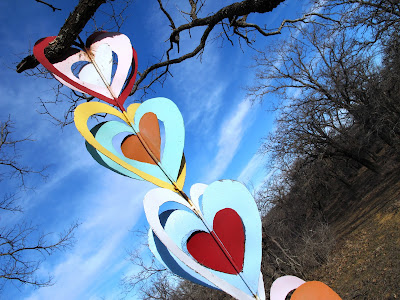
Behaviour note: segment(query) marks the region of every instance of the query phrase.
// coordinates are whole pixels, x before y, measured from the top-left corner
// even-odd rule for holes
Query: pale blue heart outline
[[[212,227],[215,214],[222,209],[226,208],[230,208],[236,211],[241,218],[244,225],[246,239],[245,244],[245,254],[243,268],[241,274],[254,293],[259,290],[260,271],[262,251],[261,244],[262,235],[261,228],[261,221],[256,204],[251,194],[244,185],[236,181],[228,180],[214,182],[204,190],[201,202],[194,198],[192,202],[197,202],[207,224]],[[165,221],[163,226],[165,231],[179,248],[190,256],[186,248],[186,241],[191,234],[196,231],[207,231],[206,227],[194,213],[179,209],[171,210]],[[155,255],[162,263],[168,267],[172,266],[174,271],[178,269],[178,275],[187,279],[195,278],[204,285],[216,287],[214,285],[176,258],[165,246],[161,247],[151,229],[149,235],[149,247]],[[251,296],[253,294],[239,276],[225,273],[209,269],[212,273]],[[164,210],[160,206],[159,215],[163,214]]]

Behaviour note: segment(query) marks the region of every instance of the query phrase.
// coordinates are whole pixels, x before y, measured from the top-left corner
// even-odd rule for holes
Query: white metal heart
[[[270,292],[270,299],[273,300],[285,300],[289,292],[293,290],[298,288],[300,286],[305,283],[305,281],[295,276],[288,275],[277,278],[274,282],[271,287]]]
[[[86,52],[80,51],[53,65],[57,70],[73,81],[87,88],[111,99],[119,96],[127,78],[132,61],[133,56],[132,47],[129,38],[122,34],[103,32],[96,36],[89,48],[90,52],[96,52],[101,45],[107,44],[110,48],[118,57],[118,65],[113,79],[111,83],[111,88],[113,95],[111,94],[109,89],[105,87],[103,83],[99,85],[84,81],[74,75],[71,68],[74,63],[81,61],[85,61],[90,62],[90,58]],[[76,91],[83,92],[82,90],[67,82],[55,74],[52,75],[63,84]]]
[[[96,49],[91,52],[94,54],[95,61],[99,69],[102,74],[103,78],[99,74],[93,64],[90,63],[82,67],[79,73],[79,79],[85,82],[103,87],[107,87],[104,82],[103,77],[106,81],[107,85],[111,85],[111,80],[113,59],[111,47],[107,44],[100,44]]]

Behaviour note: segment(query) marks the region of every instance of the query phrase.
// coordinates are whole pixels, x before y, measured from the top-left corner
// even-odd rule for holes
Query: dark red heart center
[[[242,220],[235,210],[229,208],[225,208],[217,212],[214,218],[213,225],[213,232],[209,233],[202,231],[198,231],[191,235],[187,242],[187,249],[196,261],[205,266],[214,270],[231,274],[237,274],[242,271],[244,259],[245,241],[245,235]],[[217,240],[219,239],[220,243]]]

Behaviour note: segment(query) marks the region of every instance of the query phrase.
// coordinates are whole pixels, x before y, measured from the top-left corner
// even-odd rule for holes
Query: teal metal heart
[[[96,125],[91,131],[93,135],[100,144],[121,160],[140,170],[165,182],[170,183],[170,179],[176,182],[178,178],[183,154],[185,132],[183,118],[177,106],[170,99],[158,97],[148,100],[143,103],[137,108],[132,125],[118,121],[109,121]],[[139,132],[139,125],[141,118],[147,113],[154,113],[161,122],[163,122],[165,131],[165,142],[160,165],[145,163],[125,157],[119,150],[114,147],[113,140],[116,136],[122,133],[135,134]],[[86,143],[87,150],[97,162],[117,173],[136,179],[143,180],[140,176],[126,169],[94,148],[91,144]]]

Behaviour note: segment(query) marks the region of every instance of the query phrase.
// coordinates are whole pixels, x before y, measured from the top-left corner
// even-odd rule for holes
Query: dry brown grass
[[[394,167],[384,176],[379,176],[368,174],[359,174],[356,182],[357,190],[352,206],[343,210],[341,216],[337,215],[334,223],[334,228],[337,234],[338,242],[328,263],[313,272],[309,277],[325,282],[331,287],[344,299],[400,299],[400,187],[399,172]]]

